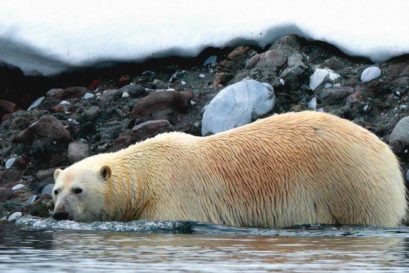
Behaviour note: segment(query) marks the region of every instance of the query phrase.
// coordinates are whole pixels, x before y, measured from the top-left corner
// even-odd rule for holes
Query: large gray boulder
[[[220,132],[246,124],[266,114],[271,111],[274,105],[275,99],[274,91],[272,86],[266,83],[262,83],[255,80],[244,80],[228,86],[220,91],[207,106],[203,115],[202,122],[202,135],[208,135]]]

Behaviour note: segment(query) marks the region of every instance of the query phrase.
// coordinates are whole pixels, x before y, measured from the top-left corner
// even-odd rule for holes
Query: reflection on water
[[[235,229],[209,225],[206,233],[207,225],[192,223],[187,235],[177,231],[173,233],[161,230],[155,233],[83,230],[40,229],[36,228],[2,223],[0,227],[0,272],[76,272],[106,272],[110,271],[123,272],[262,272],[270,271],[295,272],[366,272],[409,272],[409,228],[403,228],[393,231],[361,229],[359,235],[350,235],[352,228],[343,231],[345,236],[340,236],[340,229],[308,230],[272,230],[268,235],[268,230],[246,229]]]

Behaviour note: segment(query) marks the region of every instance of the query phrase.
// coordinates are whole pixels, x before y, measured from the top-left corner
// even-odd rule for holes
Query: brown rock
[[[59,120],[53,116],[42,116],[39,121],[32,124],[29,128],[32,132],[39,136],[45,137],[53,139],[70,140],[71,138],[70,134]]]
[[[185,111],[190,105],[190,100],[192,99],[193,95],[191,91],[184,91],[180,92],[176,91],[159,91],[152,93],[138,101],[134,106],[132,110],[132,117],[137,118],[151,114],[164,109],[174,109],[180,111]]]
[[[28,128],[24,130],[17,135],[14,140],[16,142],[20,142],[27,143],[32,141],[36,137],[44,137],[57,140],[69,141],[71,138],[70,134],[59,120],[52,116],[43,116],[38,121],[34,123]]]
[[[48,168],[50,169],[39,170],[35,175],[36,178],[41,181],[53,176],[53,174],[56,168]]]
[[[213,84],[214,87],[222,87],[226,84],[233,78],[237,71],[245,67],[247,60],[258,53],[253,49],[248,46],[239,46],[229,53],[227,57],[219,63],[216,69],[216,73],[215,78]]]
[[[10,185],[14,184],[17,181],[21,178],[21,172],[17,170],[13,169],[9,169],[11,170],[6,170],[0,171],[0,186],[3,187],[11,187]]]
[[[123,75],[119,78],[118,83],[121,86],[123,86],[127,84],[131,81],[131,77],[128,75]]]
[[[217,88],[221,88],[233,78],[234,78],[234,75],[231,73],[224,72],[220,72],[220,73],[215,74],[215,77],[213,83],[213,87]]]
[[[318,91],[318,97],[324,105],[325,104],[329,104],[334,103],[341,100],[345,98],[354,92],[354,88],[347,86],[342,86],[338,87],[326,88]]]
[[[121,148],[126,147],[138,141],[141,141],[154,136],[160,133],[167,132],[175,130],[168,120],[150,120],[152,121],[147,121],[139,124],[133,127],[132,130],[128,130],[124,132],[116,139],[114,143],[116,148]]]
[[[250,68],[257,67],[267,68],[271,71],[273,71],[280,67],[284,66],[287,62],[288,57],[295,53],[299,51],[301,47],[297,37],[293,35],[288,35],[290,36],[285,36],[279,39],[273,44],[269,50],[260,54],[257,54],[247,61],[246,68]]]
[[[147,121],[140,124],[136,125],[132,128],[132,130],[141,140],[146,138],[151,137],[159,133],[172,130],[172,126],[168,120],[150,120],[152,121]]]
[[[7,100],[0,100],[0,114],[3,110],[3,112],[8,113],[12,113],[17,110],[16,104]]]
[[[89,156],[89,148],[87,144],[77,142],[73,142],[69,144],[68,149],[68,158],[71,163],[73,163],[81,160]]]
[[[83,96],[86,92],[90,92],[87,88],[83,87],[70,87],[66,89],[54,89],[50,90],[47,94],[50,98],[55,99],[62,100],[72,98],[79,98]]]
[[[278,50],[274,50],[272,49],[265,52],[256,55],[249,60],[246,65],[246,68],[261,67],[268,67],[273,69],[274,70],[278,67],[280,67],[287,63],[287,61],[288,55]]]

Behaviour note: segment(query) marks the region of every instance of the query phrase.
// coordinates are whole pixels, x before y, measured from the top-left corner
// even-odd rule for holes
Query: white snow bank
[[[333,44],[349,54],[366,56],[375,61],[382,61],[391,57],[409,52],[409,1],[401,0],[346,1],[332,0],[323,1],[315,0],[295,0],[291,1],[275,0],[233,1],[195,1],[181,0],[163,1],[159,0],[119,1],[76,0],[66,1],[0,1],[0,60],[22,68],[25,73],[40,72],[46,74],[57,73],[73,66],[79,66],[105,60],[139,60],[154,56],[164,56],[175,53],[185,56],[193,56],[206,46],[221,46],[246,39],[254,40],[263,46],[280,36],[287,34],[300,34],[307,38],[322,40]]]

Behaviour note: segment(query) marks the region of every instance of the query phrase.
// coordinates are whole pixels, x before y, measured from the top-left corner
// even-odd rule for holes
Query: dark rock
[[[28,128],[21,132],[14,140],[17,142],[22,142],[26,143],[31,142],[34,138],[39,137],[45,137],[53,140],[70,141],[71,137],[70,133],[65,128],[59,120],[52,116],[42,116],[40,120],[34,123]]]
[[[409,185],[409,170],[407,170],[405,176],[406,184]]]
[[[3,113],[12,113],[17,110],[17,105],[15,103],[5,100],[0,99],[0,115]],[[1,119],[1,116],[0,117]]]
[[[143,86],[139,84],[132,83],[127,85],[126,85],[119,89],[119,91],[122,95],[125,92],[127,92],[130,96],[135,97],[142,97],[147,95],[148,93]]]
[[[48,92],[47,95],[48,98],[59,100],[63,100],[73,98],[80,98],[86,93],[91,91],[84,87],[69,87],[71,88],[61,89],[53,89]]]
[[[92,121],[96,119],[100,113],[100,108],[97,106],[91,106],[90,108],[84,111],[84,116],[85,120]]]
[[[141,76],[142,76],[142,81],[148,82],[153,81],[156,75],[157,74],[153,71],[147,70],[149,71],[144,71]]]
[[[85,158],[89,156],[89,148],[87,144],[77,142],[73,142],[68,145],[68,158],[71,163],[73,163]]]
[[[20,173],[22,172],[14,169],[10,169],[8,170],[0,170],[0,187],[9,187],[20,179],[22,174]]]
[[[48,217],[49,215],[51,196],[47,194],[45,194],[36,199],[33,203],[25,207],[22,211],[31,215],[41,217]]]
[[[300,49],[300,45],[296,36],[284,36],[278,40],[272,45],[270,49],[265,52],[256,55],[247,61],[246,68],[251,68],[255,67],[264,68],[273,71],[285,65],[288,59],[292,54],[297,53]]]
[[[12,116],[12,120],[10,126],[11,129],[19,129],[21,130],[30,126],[34,121],[38,120],[39,116],[39,113],[34,111],[29,112],[21,111],[17,111],[19,112],[15,112]]]
[[[128,75],[123,75],[119,78],[118,83],[121,86],[123,86],[129,83],[131,79],[132,78]]]
[[[237,71],[245,67],[247,60],[258,53],[255,50],[248,46],[239,46],[229,53],[226,59],[222,60],[217,67],[216,70],[217,71],[213,82],[213,86],[218,88],[222,87],[227,84],[230,80],[234,78]]]
[[[101,100],[101,101],[105,102],[112,101],[114,98],[117,99],[120,97],[120,92],[116,89],[110,89],[103,91],[103,92],[100,98]]]
[[[295,90],[300,88],[307,80],[309,76],[309,67],[303,63],[306,61],[304,56],[297,52],[289,56],[287,62],[288,67],[281,72],[280,76],[284,81],[285,89],[290,90]]]
[[[347,86],[341,86],[339,87],[335,87],[329,88],[319,89],[317,93],[318,98],[322,103],[326,105],[335,103],[344,99],[348,96],[352,94],[355,90],[351,87]]]
[[[409,150],[409,117],[404,117],[396,124],[389,137],[389,143],[395,153],[400,154],[405,153],[405,149],[407,154],[408,152],[409,154],[408,148]]]
[[[136,125],[132,128],[133,133],[138,136],[139,139],[142,140],[153,136],[159,133],[165,132],[172,131],[173,128],[169,121],[165,120],[150,120],[152,121],[147,121],[140,124]]]
[[[190,101],[193,97],[192,92],[188,91],[176,92],[178,91],[157,91],[139,100],[137,104],[133,107],[132,112],[132,117],[137,118],[148,115],[161,110],[171,108],[182,112],[186,110],[190,105]]]
[[[160,133],[167,132],[175,130],[168,120],[150,120],[152,121],[147,121],[134,126],[131,130],[127,130],[120,135],[115,141],[114,144],[117,149],[126,147],[138,141],[141,141],[154,136]]]
[[[36,179],[40,180],[44,180],[50,177],[52,177],[54,172],[56,168],[48,168],[50,169],[39,170],[35,175]]]

